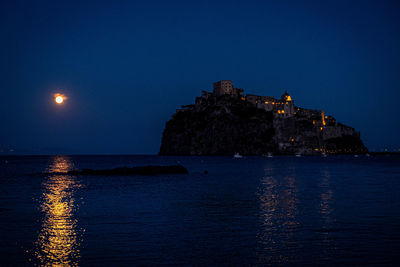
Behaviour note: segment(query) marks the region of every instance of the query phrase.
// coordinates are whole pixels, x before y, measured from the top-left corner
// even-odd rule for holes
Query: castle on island
[[[195,105],[182,106],[182,109],[177,109],[177,112],[183,111],[188,108],[201,109],[210,105],[217,105],[225,97],[236,99],[250,104],[254,107],[273,113],[274,117],[278,119],[282,119],[291,118],[296,116],[298,119],[312,122],[314,129],[322,135],[324,139],[333,138],[344,135],[351,135],[354,133],[354,129],[343,125],[337,122],[335,118],[331,116],[326,116],[323,110],[308,109],[295,106],[295,102],[288,92],[284,92],[280,99],[275,98],[271,96],[262,96],[250,94],[245,95],[243,89],[234,87],[231,80],[220,80],[220,81],[213,83],[213,92],[209,92],[203,90],[200,97],[196,97]]]
[[[213,92],[202,91],[201,96],[196,98],[196,105],[200,105],[205,102],[207,102],[211,99],[215,99],[221,96],[225,95],[230,96],[235,98],[239,98],[243,101],[247,101],[257,108],[262,109],[266,111],[273,111],[275,115],[282,118],[286,118],[294,116],[296,113],[294,103],[294,101],[290,95],[286,92],[281,96],[281,99],[277,99],[273,97],[269,96],[263,96],[248,94],[244,97],[244,90],[239,88],[234,87],[231,80],[221,80],[213,84]]]
[[[185,105],[178,109],[166,126],[163,136],[161,154],[188,154],[193,155],[233,153],[231,149],[246,154],[260,154],[270,151],[286,154],[295,153],[307,154],[330,153],[357,153],[367,151],[360,138],[360,133],[353,128],[337,122],[334,117],[325,115],[323,110],[308,109],[296,106],[293,98],[288,92],[284,92],[280,99],[270,96],[264,96],[249,94],[245,95],[243,89],[234,87],[231,80],[223,80],[213,83],[213,92],[202,91],[200,96],[196,97],[195,104]]]

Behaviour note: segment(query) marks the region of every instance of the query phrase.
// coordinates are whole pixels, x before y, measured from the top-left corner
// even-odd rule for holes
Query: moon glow
[[[63,102],[68,98],[65,95],[61,94],[54,94],[54,100],[56,103],[57,104],[63,104]]]
[[[62,96],[57,96],[55,100],[56,102],[56,103],[60,104],[64,101]]]

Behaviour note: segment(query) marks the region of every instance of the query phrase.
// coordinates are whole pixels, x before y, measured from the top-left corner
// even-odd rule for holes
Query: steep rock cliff
[[[201,105],[191,105],[177,111],[167,123],[163,135],[159,155],[232,155],[236,152],[245,155],[261,155],[271,152],[277,154],[287,154],[300,153],[304,154],[335,153],[364,153],[368,151],[363,144],[358,133],[353,128],[340,124],[325,125],[323,129],[315,124],[315,119],[321,119],[303,115],[300,111],[294,117],[282,118],[275,116],[273,112],[257,108],[245,101],[227,96],[222,96],[212,102]]]

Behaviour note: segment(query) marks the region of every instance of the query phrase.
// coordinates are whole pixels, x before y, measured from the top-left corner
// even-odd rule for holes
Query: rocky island
[[[286,91],[279,100],[271,96],[245,95],[243,89],[235,88],[230,80],[222,80],[214,84],[213,92],[202,91],[201,96],[196,98],[195,104],[183,106],[172,117],[166,124],[161,143],[159,155],[232,155],[237,152],[243,155],[261,155],[269,153],[280,154],[302,154],[306,155],[321,154],[360,154],[368,151],[360,138],[360,133],[353,128],[337,122],[334,117],[325,115],[324,111],[307,109],[295,106],[294,101]]]
[[[150,166],[123,167],[121,167],[110,169],[92,169],[72,170],[65,172],[48,172],[38,174],[40,175],[94,175],[98,176],[103,175],[109,176],[116,175],[134,175],[147,176],[163,174],[188,174],[188,170],[181,165],[158,166],[154,166],[150,165]]]

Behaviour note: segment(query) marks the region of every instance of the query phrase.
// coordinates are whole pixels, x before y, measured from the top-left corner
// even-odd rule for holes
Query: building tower
[[[218,96],[225,95],[225,94],[232,95],[233,94],[233,90],[232,81],[230,80],[220,80],[222,81],[215,82],[213,85],[213,89],[214,95],[218,97]]]
[[[282,113],[283,117],[290,117],[294,115],[295,113],[294,102],[290,95],[285,91],[286,92],[282,95],[281,100],[283,105],[283,109],[285,111]]]

